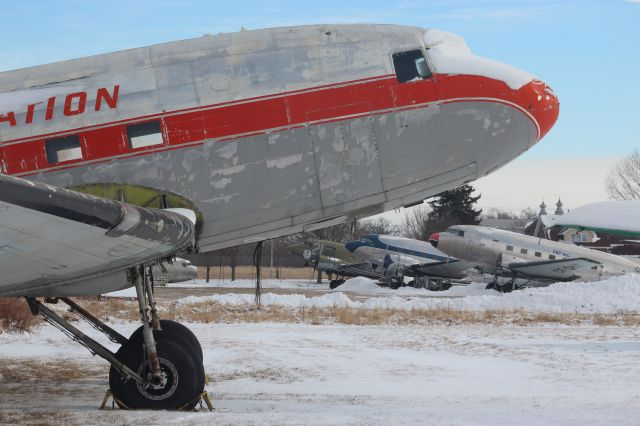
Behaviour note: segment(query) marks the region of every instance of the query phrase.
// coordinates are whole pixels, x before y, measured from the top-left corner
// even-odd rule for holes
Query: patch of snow
[[[348,307],[360,309],[376,309],[427,310],[437,308],[442,308],[477,311],[494,310],[519,310],[564,313],[597,313],[610,314],[622,312],[640,312],[640,274],[629,274],[597,282],[585,283],[558,283],[545,287],[524,289],[507,294],[485,289],[486,283],[473,283],[466,286],[455,286],[444,292],[431,292],[423,289],[403,288],[396,291],[380,287],[372,280],[361,277],[350,279],[331,293],[315,297],[298,294],[263,294],[261,302],[265,305],[285,306],[291,308],[305,308]],[[254,303],[254,296],[250,294],[223,294],[198,297],[193,296],[179,299],[179,303],[186,304],[205,302],[214,302],[229,305],[245,305]],[[386,297],[373,297],[360,301],[349,298],[344,292],[352,292],[360,295],[384,293]]]
[[[507,64],[473,55],[462,37],[458,35],[439,30],[430,29],[424,31],[423,38],[431,64],[438,74],[467,75],[478,75],[502,81],[515,91],[537,78],[529,73]]]

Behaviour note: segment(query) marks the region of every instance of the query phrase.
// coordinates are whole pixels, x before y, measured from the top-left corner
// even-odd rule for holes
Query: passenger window
[[[506,248],[507,251],[513,251],[514,249],[514,247],[510,245],[507,245]]]
[[[126,127],[127,135],[130,148],[134,149],[164,144],[159,121],[153,121],[131,125]]]
[[[432,74],[421,50],[416,49],[411,51],[401,52],[393,54],[393,61],[397,79],[401,84],[416,79],[425,79],[430,78]]]
[[[535,252],[535,256],[537,257],[541,257],[541,252]]]
[[[74,160],[81,159],[82,157],[82,152],[78,135],[68,136],[45,141],[45,145],[46,155],[48,163],[53,164]]]
[[[458,231],[458,236],[463,237],[464,237],[465,233],[464,231]]]
[[[549,259],[551,260],[555,260],[556,258],[556,256],[554,255],[549,255]]]
[[[523,248],[523,249],[520,250],[520,253],[523,254],[527,254],[528,252],[528,250]]]

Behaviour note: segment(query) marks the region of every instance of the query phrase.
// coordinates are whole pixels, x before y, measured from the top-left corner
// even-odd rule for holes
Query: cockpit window
[[[418,49],[409,51],[400,52],[393,54],[393,61],[397,80],[401,83],[403,83],[417,79],[425,79],[430,78],[432,74],[421,50]]]
[[[464,231],[459,230],[452,228],[448,228],[446,232],[457,236],[464,237],[465,233]]]

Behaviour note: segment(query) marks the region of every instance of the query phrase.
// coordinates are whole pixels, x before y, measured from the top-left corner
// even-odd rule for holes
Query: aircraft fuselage
[[[167,197],[171,207],[189,207],[198,213],[198,244],[201,252],[318,228],[414,203],[487,174],[504,165],[542,139],[558,116],[558,100],[545,84],[503,64],[490,63],[494,74],[486,75],[487,60],[469,56],[463,62],[434,54],[443,41],[420,28],[385,25],[321,25],[249,31],[198,38],[0,73],[0,157],[3,173],[139,204],[157,206],[157,199]],[[459,40],[451,44],[458,49],[464,43]],[[459,71],[447,66],[465,64]]]

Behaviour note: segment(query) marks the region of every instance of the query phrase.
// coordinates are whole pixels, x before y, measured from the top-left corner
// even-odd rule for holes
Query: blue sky
[[[547,138],[527,154],[525,158],[621,156],[631,152],[640,143],[640,120],[637,113],[640,94],[640,1],[609,0],[563,1],[537,0],[448,0],[423,1],[401,0],[394,2],[373,0],[359,1],[325,1],[305,2],[280,0],[262,1],[194,1],[164,0],[123,2],[67,0],[12,2],[11,8],[3,8],[2,17],[3,46],[0,50],[0,71],[82,56],[215,33],[276,26],[329,22],[366,22],[406,24],[447,30],[463,35],[475,53],[512,64],[538,75],[555,89],[561,100],[560,120]]]
[[[0,71],[94,54],[215,33],[268,27],[317,23],[356,22],[392,23],[442,29],[463,35],[474,53],[512,64],[535,74],[552,86],[559,96],[561,104],[560,120],[544,141],[523,156],[525,160],[600,158],[622,157],[637,147],[640,141],[640,121],[638,103],[640,99],[640,0],[568,0],[562,1],[540,0],[438,0],[430,1],[398,0],[393,2],[374,0],[306,2],[278,0],[224,1],[137,0],[129,2],[74,0],[13,2],[2,11],[2,47],[0,51]]]

